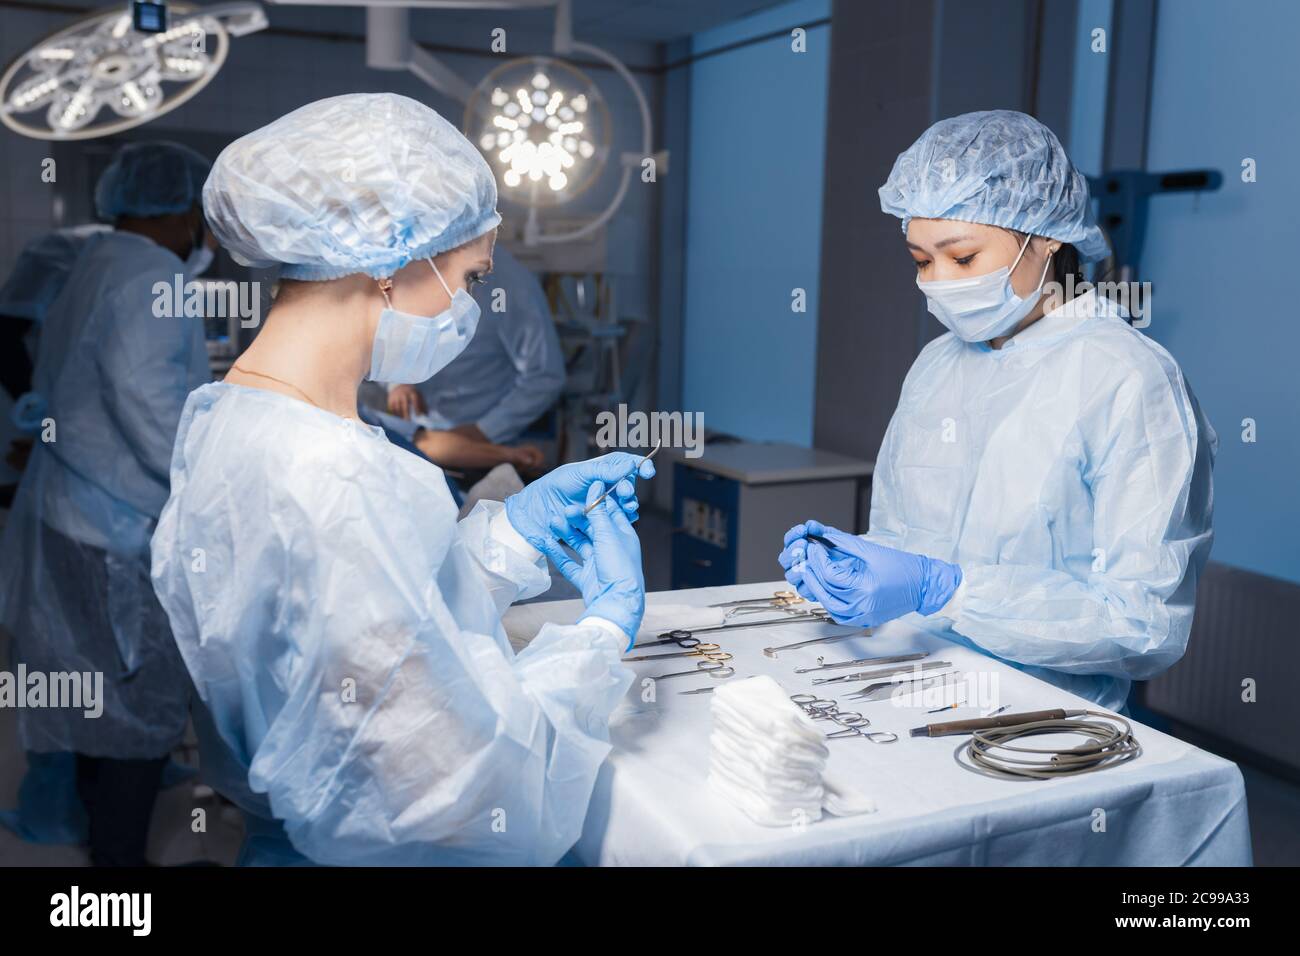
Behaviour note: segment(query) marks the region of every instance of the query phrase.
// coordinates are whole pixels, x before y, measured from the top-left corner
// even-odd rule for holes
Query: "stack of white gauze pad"
[[[873,811],[873,803],[825,780],[825,768],[829,753],[822,732],[770,676],[760,676],[721,685],[712,693],[712,718],[709,788],[758,823],[767,826],[783,826],[820,819],[823,808],[838,815]]]

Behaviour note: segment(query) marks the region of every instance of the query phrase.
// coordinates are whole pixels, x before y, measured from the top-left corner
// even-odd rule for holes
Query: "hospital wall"
[[[818,306],[823,169],[826,143],[826,95],[831,31],[827,23],[807,30],[807,52],[792,53],[790,29],[829,17],[830,0],[798,0],[693,37],[688,98],[689,122],[684,265],[681,408],[703,413],[705,427],[751,438],[811,445]],[[796,289],[804,291],[804,312],[793,308]]]
[[[1297,416],[1300,406],[1296,356],[1300,353],[1300,316],[1294,292],[1294,273],[1276,266],[1296,243],[1300,188],[1295,159],[1300,153],[1300,126],[1294,110],[1298,81],[1294,40],[1300,33],[1300,5],[1288,0],[1261,0],[1234,14],[1209,0],[1183,0],[1158,20],[1147,168],[1167,170],[1207,167],[1223,171],[1223,188],[1203,196],[1177,195],[1153,199],[1142,263],[1144,277],[1153,283],[1151,325],[1146,332],[1177,357],[1221,442],[1215,470],[1215,560],[1300,584],[1300,496],[1296,494],[1300,462]],[[1243,161],[1256,163],[1257,181],[1243,182]],[[1255,441],[1249,441],[1247,419],[1255,423]]]

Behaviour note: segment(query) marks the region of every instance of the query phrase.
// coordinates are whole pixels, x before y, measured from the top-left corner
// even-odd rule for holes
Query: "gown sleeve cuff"
[[[609,620],[595,615],[589,615],[580,619],[578,624],[598,627],[616,636],[627,645],[629,649],[635,638],[629,638],[625,631],[616,624]]]
[[[513,551],[526,560],[534,562],[541,558],[542,554],[520,535],[510,522],[505,508],[503,507],[491,517],[489,524],[489,533],[494,540]]]
[[[935,612],[935,616],[956,620],[960,614],[964,604],[967,591],[967,581],[964,575],[963,579],[946,604]]]

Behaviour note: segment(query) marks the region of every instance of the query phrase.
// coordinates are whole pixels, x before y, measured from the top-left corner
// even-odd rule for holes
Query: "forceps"
[[[824,664],[824,658],[818,657],[818,666],[812,667],[795,669],[794,673],[799,674],[853,666],[868,666],[878,664],[887,664],[918,660],[929,656],[929,652],[920,652],[909,654],[872,658],[865,658]],[[777,647],[771,650],[779,650]]]
[[[858,713],[841,711],[835,701],[819,698],[811,694],[796,694],[789,698],[814,720],[828,719],[842,728],[826,735],[826,739],[845,739],[851,736],[862,737],[875,744],[884,744],[896,742],[899,738],[895,733],[881,731],[867,732],[862,729],[870,725],[870,720]]]
[[[763,654],[768,657],[776,659],[779,651],[789,650],[820,643],[834,642],[851,638],[867,636],[872,632],[868,629],[857,633],[825,637],[805,641],[776,647],[768,647],[763,649]]]
[[[711,678],[718,679],[726,679],[735,673],[734,668],[727,666],[720,662],[708,660],[698,662],[696,669],[655,676],[653,680],[661,680],[676,677],[697,675],[702,672],[708,673]]]
[[[939,668],[952,667],[951,662],[940,661],[921,664],[914,664],[885,668],[873,671],[858,672],[829,678],[819,678],[811,680],[813,685],[819,685],[829,683],[851,682],[881,678],[916,672],[923,672]]]
[[[928,677],[924,676],[892,681],[888,680],[870,684],[860,690],[845,696],[850,698],[873,702],[888,699],[895,689],[913,684],[918,686],[908,688],[903,692],[911,694],[917,691],[945,685],[949,679],[959,677],[960,673],[955,671],[947,674]],[[886,691],[882,696],[881,691]]]
[[[628,658],[623,658],[623,662],[638,662],[653,661],[663,659],[689,657],[701,657],[705,659],[719,662],[732,659],[732,654],[721,651],[720,646],[716,644],[700,644],[691,650],[661,654],[649,655],[644,655]]]

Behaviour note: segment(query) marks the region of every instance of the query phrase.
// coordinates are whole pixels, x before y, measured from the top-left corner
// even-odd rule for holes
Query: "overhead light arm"
[[[394,70],[408,70],[437,91],[461,103],[468,101],[472,88],[457,74],[438,59],[410,39],[410,9],[403,7],[372,7],[367,7],[367,65],[373,69]]]

